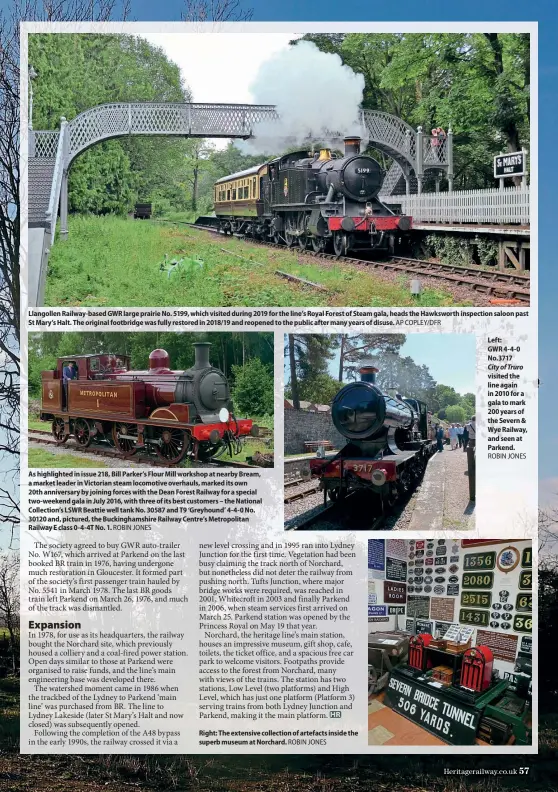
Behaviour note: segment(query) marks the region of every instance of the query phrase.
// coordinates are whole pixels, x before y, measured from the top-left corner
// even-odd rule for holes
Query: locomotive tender
[[[203,462],[228,451],[230,455],[240,452],[241,437],[258,434],[258,430],[250,419],[238,419],[234,416],[227,377],[209,363],[209,342],[194,343],[195,362],[193,367],[183,371],[172,371],[166,350],[156,349],[149,356],[149,369],[145,371],[130,370],[130,356],[110,354],[72,356],[58,359],[56,370],[42,372],[41,421],[52,421],[52,432],[57,444],[64,444],[71,435],[82,448],[88,447],[92,441],[107,441],[127,458],[139,451],[154,453],[167,464],[176,465],[188,454]],[[69,362],[77,365],[77,378],[64,380],[63,369]]]
[[[244,171],[219,179],[214,185],[214,207],[219,229],[225,233],[242,233],[255,238],[293,246],[298,244],[303,250],[310,246],[316,252],[325,251],[331,244],[336,255],[341,256],[358,249],[393,251],[396,241],[412,229],[412,217],[396,214],[377,198],[386,173],[376,160],[360,151],[361,137],[345,137],[345,154],[339,159],[326,148],[312,156],[305,151],[290,153]]]
[[[332,404],[332,419],[337,431],[349,441],[334,458],[329,460],[314,459],[309,462],[311,475],[320,479],[320,487],[333,502],[355,490],[367,490],[380,498],[382,509],[392,507],[395,501],[413,488],[424,474],[428,462],[435,449],[435,443],[431,436],[427,406],[424,402],[413,398],[392,397],[382,392],[376,383],[377,368],[369,364],[363,364],[360,369],[360,381],[348,384],[336,395]]]

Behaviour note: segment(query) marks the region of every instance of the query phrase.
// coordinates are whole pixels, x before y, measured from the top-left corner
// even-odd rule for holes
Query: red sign
[[[425,547],[425,542],[423,541],[417,541],[416,544],[416,549],[424,549]]]

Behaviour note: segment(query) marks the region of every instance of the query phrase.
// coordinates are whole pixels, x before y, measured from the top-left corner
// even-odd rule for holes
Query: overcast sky
[[[208,103],[252,103],[253,99],[250,91],[250,87],[262,63],[278,51],[289,46],[289,42],[300,35],[295,33],[253,34],[214,33],[208,32],[187,34],[164,34],[148,36],[148,41],[163,49],[168,58],[179,66],[184,81],[190,89],[195,102]],[[212,142],[219,148],[225,148],[229,141],[216,139]]]

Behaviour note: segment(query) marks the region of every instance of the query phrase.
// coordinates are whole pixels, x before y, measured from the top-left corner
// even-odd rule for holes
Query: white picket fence
[[[488,189],[432,193],[424,193],[420,195],[391,195],[379,198],[389,205],[400,205],[402,214],[411,215],[416,223],[425,222],[456,223],[511,224],[528,225],[530,221],[530,193],[529,186],[507,188],[502,190],[496,188]]]

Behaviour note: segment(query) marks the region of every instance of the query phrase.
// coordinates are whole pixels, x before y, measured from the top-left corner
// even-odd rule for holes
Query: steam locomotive
[[[84,355],[58,359],[56,369],[42,372],[41,420],[52,422],[52,432],[57,444],[64,444],[72,435],[78,445],[85,449],[93,442],[107,442],[117,449],[123,457],[129,457],[141,450],[155,455],[169,465],[177,465],[188,454],[197,460],[206,461],[228,451],[231,456],[241,450],[241,437],[258,435],[258,429],[251,420],[235,418],[226,375],[209,363],[209,342],[194,343],[195,361],[193,367],[183,371],[170,370],[170,358],[165,350],[157,349],[150,353],[148,371],[130,370],[130,356],[110,354]],[[64,369],[74,366],[75,376],[70,379],[64,377]]]
[[[291,247],[298,244],[303,250],[310,246],[316,252],[326,251],[331,244],[336,255],[341,256],[353,250],[393,250],[396,242],[412,229],[412,217],[396,214],[377,198],[386,173],[376,160],[360,152],[361,137],[345,137],[345,155],[337,159],[328,148],[310,156],[307,151],[291,153],[238,173],[219,179],[214,186],[214,206],[216,218],[199,218],[198,223],[215,224],[226,234],[239,233]]]
[[[320,479],[320,487],[324,492],[324,497],[336,501],[357,489],[369,491],[380,498],[383,510],[392,507],[399,498],[412,490],[424,473],[428,462],[436,447],[431,430],[427,405],[418,399],[404,398],[399,394],[393,397],[383,393],[376,383],[377,368],[369,364],[363,364],[360,369],[360,381],[346,385],[336,396],[332,404],[332,419],[336,428],[348,441],[339,453],[331,460],[314,459],[309,462],[311,475]]]

